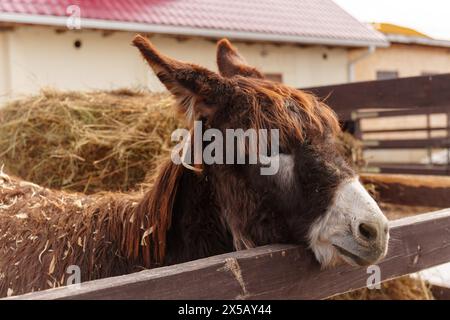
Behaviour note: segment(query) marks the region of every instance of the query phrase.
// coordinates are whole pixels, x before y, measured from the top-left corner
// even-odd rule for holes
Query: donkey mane
[[[237,82],[245,98],[253,97],[252,101],[249,101],[248,115],[245,115],[250,121],[248,128],[257,129],[271,129],[275,128],[279,130],[280,142],[283,145],[288,145],[295,140],[295,143],[303,142],[306,138],[331,136],[335,138],[340,131],[339,123],[334,111],[310,93],[294,89],[279,83],[257,78],[249,78],[241,76],[236,76],[230,79]],[[240,103],[239,97],[232,103]],[[244,117],[241,113],[240,118]]]
[[[145,194],[132,215],[137,218],[139,223],[128,224],[127,234],[130,238],[124,238],[122,244],[124,251],[129,253],[129,257],[135,259],[142,255],[144,267],[148,268],[163,264],[166,251],[166,235],[171,226],[173,209],[176,198],[180,180],[185,170],[183,166],[174,164],[169,159],[161,166],[155,182],[150,191]],[[141,227],[146,225],[144,235],[139,237]],[[145,240],[148,235],[149,243]]]

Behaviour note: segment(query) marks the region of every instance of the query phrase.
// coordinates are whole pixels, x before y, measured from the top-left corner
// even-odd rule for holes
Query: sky
[[[339,5],[359,20],[363,22],[385,22],[397,24],[415,29],[434,38],[450,40],[450,0],[333,0]]]

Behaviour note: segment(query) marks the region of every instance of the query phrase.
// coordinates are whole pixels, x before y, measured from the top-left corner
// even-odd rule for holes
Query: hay
[[[332,297],[330,300],[433,300],[433,297],[430,284],[421,279],[414,278],[409,276],[405,276],[389,281],[383,282],[380,289],[374,289],[372,290],[365,288],[346,293]]]
[[[366,161],[363,154],[363,146],[361,141],[357,139],[351,134],[346,132],[342,132],[339,136],[338,144],[337,145],[340,152],[347,160],[353,167],[355,170],[359,171],[367,165]]]
[[[87,93],[75,92],[67,92],[45,89],[38,95],[8,103],[0,112],[0,162],[4,162],[7,172],[46,187],[90,193],[104,190],[115,191],[126,191],[132,189],[145,180],[146,175],[152,175],[159,157],[168,152],[170,145],[170,136],[173,130],[182,124],[180,120],[175,118],[172,106],[174,101],[170,95],[133,90],[100,91]]]

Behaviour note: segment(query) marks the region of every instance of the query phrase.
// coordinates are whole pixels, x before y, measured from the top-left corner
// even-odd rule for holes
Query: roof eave
[[[226,30],[185,27],[127,22],[81,18],[81,28],[90,29],[112,30],[176,35],[197,36],[211,38],[228,38],[242,40],[292,43],[350,47],[366,47],[370,46],[383,47],[389,46],[389,42],[385,39],[380,38],[375,40],[369,39],[342,39],[319,37],[306,37],[291,35],[286,35]],[[0,21],[14,23],[54,26],[62,26],[66,27],[67,17],[48,16],[40,15],[32,15],[9,13],[0,13]]]
[[[450,48],[450,41],[446,40],[439,40],[426,38],[397,35],[386,35],[386,38],[392,43],[409,44],[413,44],[425,46],[430,46],[439,47]]]

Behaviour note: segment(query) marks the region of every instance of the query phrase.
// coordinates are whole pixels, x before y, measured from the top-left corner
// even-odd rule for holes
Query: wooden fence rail
[[[369,161],[369,171],[384,173],[398,173],[450,175],[450,73],[440,75],[414,77],[377,81],[371,81],[319,87],[306,89],[325,99],[327,104],[331,106],[338,114],[346,129],[364,142],[364,150],[370,152],[368,158],[378,155],[379,160]],[[448,150],[446,159],[440,154],[437,161],[431,156],[439,150]],[[369,121],[375,118],[383,118],[385,123],[391,124],[383,129],[379,122]],[[400,158],[393,162],[389,160],[397,154]],[[432,118],[439,119],[440,124],[433,123]],[[367,126],[369,123],[376,124],[376,129]],[[448,119],[446,125],[441,124],[444,118]],[[411,121],[415,115],[417,125]],[[409,122],[403,123],[405,118],[409,117]],[[425,120],[426,125],[420,123]],[[393,150],[398,151],[394,155]]]
[[[340,116],[341,120],[351,120],[351,114],[358,109],[374,108],[379,109],[406,109],[417,108],[426,110],[430,108],[446,106],[450,106],[450,74],[444,74],[440,75],[413,77],[388,80],[360,82],[346,84],[309,88],[305,88],[322,98],[327,98],[326,101]]]
[[[343,265],[332,269],[322,270],[310,252],[301,247],[289,245],[272,245],[226,254],[166,267],[159,268],[128,275],[86,282],[76,287],[60,288],[8,298],[10,299],[320,299],[366,286],[368,275],[366,268]],[[391,222],[391,239],[388,255],[379,265],[381,272],[381,281],[411,273],[450,261],[450,209],[444,210],[397,220]]]

